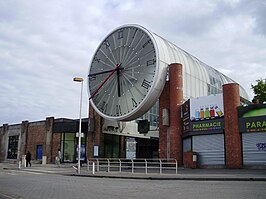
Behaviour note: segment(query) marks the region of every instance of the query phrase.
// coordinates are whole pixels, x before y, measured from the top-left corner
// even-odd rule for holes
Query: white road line
[[[0,196],[2,196],[6,198],[13,199],[17,199],[11,196],[5,195],[7,194],[0,193]]]

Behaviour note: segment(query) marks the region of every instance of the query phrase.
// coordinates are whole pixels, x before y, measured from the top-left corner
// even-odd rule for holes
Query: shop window
[[[63,156],[63,162],[76,162],[77,159],[76,148],[78,144],[78,138],[77,138],[75,133],[62,133],[61,147],[61,151]],[[83,147],[84,145],[85,155],[86,157],[86,137],[83,137],[81,140],[81,147]]]
[[[75,146],[76,142],[75,144],[76,139],[75,137],[75,133],[63,133],[62,139],[62,143],[61,146],[63,146],[63,150],[61,150],[63,153],[63,161],[66,162],[74,162],[75,160]]]
[[[17,159],[18,147],[19,136],[18,135],[16,136],[9,136],[8,145],[8,149],[7,158],[10,159]]]
[[[159,126],[159,100],[157,100],[157,101],[148,112],[139,118],[143,120],[148,119],[150,123],[150,130],[158,130]]]

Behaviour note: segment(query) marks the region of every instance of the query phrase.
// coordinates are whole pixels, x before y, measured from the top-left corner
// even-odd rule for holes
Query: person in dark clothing
[[[30,163],[31,159],[31,153],[28,151],[26,155],[26,166],[27,168],[29,164],[30,166],[31,168],[31,161]]]

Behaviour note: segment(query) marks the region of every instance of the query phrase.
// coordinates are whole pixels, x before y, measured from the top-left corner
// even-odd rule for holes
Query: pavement
[[[23,167],[19,168],[17,164],[11,163],[0,163],[0,172],[11,171],[34,173],[44,173],[54,175],[65,175],[77,177],[109,178],[133,179],[154,180],[183,180],[206,181],[266,181],[266,168],[254,169],[255,168],[241,169],[223,169],[219,168],[215,169],[190,169],[182,167],[178,168],[177,174],[169,173],[166,171],[161,174],[157,173],[148,173],[138,172],[132,173],[130,169],[128,172],[110,171],[112,172],[102,171],[96,172],[88,171],[87,166],[81,167],[81,173],[77,174],[75,169],[73,168],[74,164],[61,164],[59,168],[57,165],[51,164],[41,165],[43,164],[34,164],[30,167]]]

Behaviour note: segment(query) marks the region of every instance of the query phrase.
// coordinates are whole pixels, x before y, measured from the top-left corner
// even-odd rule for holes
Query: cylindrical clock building
[[[200,61],[196,58],[168,41],[157,35],[138,25],[125,25],[116,29],[106,36],[95,52],[90,65],[88,77],[88,91],[90,100],[93,107],[99,114],[107,119],[114,120],[133,120],[139,117],[149,110],[157,100],[165,84],[168,66],[172,63],[180,63],[183,67],[183,83],[184,99],[199,97],[222,92],[222,85],[235,82],[233,80]],[[248,99],[248,95],[241,86],[240,94],[243,98]]]
[[[92,109],[89,117],[95,117],[94,109],[100,115],[102,119],[95,119],[95,132],[96,136],[92,134],[90,140],[90,146],[100,145],[101,157],[132,157],[127,154],[127,145],[130,143],[136,143],[135,158],[154,158],[158,157],[159,145],[159,105],[158,100],[165,86],[168,76],[169,64],[178,63],[182,68],[182,97],[181,101],[185,102],[187,99],[222,93],[224,84],[232,83],[236,82],[175,45],[154,33],[139,25],[124,25],[115,29],[103,39],[92,58],[88,74],[88,91],[89,99]],[[144,134],[140,134],[137,129],[138,121],[145,119],[149,121],[150,131]],[[245,90],[239,85],[240,96],[243,101],[248,101],[248,96]],[[167,96],[171,99],[171,93]]]

